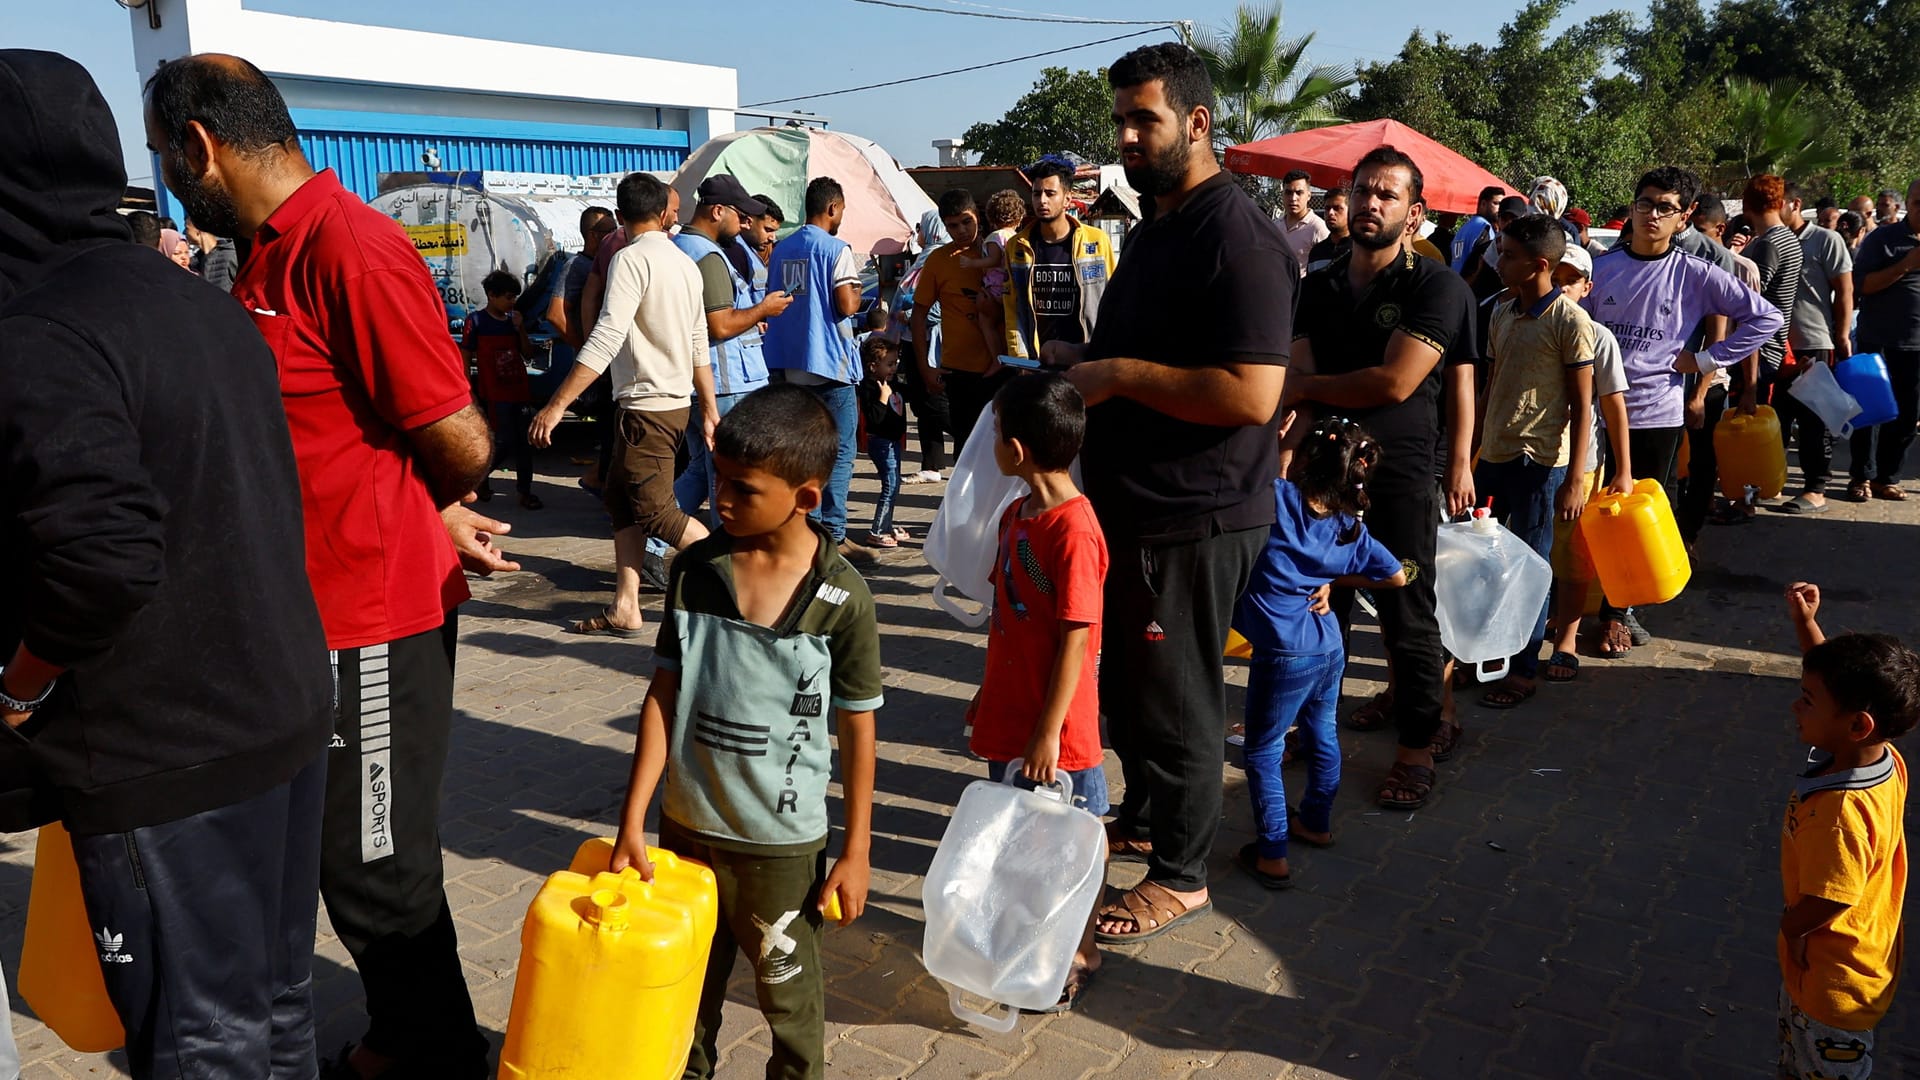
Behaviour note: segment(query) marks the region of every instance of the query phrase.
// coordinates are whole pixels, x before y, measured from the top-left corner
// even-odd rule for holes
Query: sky
[[[674,16],[650,19],[640,14],[655,4],[590,3],[567,0],[244,0],[247,9],[736,67],[741,103],[755,103],[935,72],[1072,46],[1148,28],[1018,22],[1005,17],[1016,12],[1098,19],[1191,20],[1201,27],[1225,25],[1232,17],[1233,0],[908,0],[921,5],[993,13],[991,19],[885,8],[848,0],[734,0],[703,25],[683,18],[695,5],[670,5]],[[907,166],[934,163],[933,139],[960,136],[972,123],[996,120],[1033,84],[1044,66],[1098,68],[1139,44],[1174,39],[1170,30],[1019,63],[901,86],[771,106],[821,113],[832,127],[874,139]],[[121,127],[131,182],[147,186],[152,168],[144,150],[128,14],[113,0],[0,0],[0,44],[64,52],[87,68],[101,87]],[[1467,41],[1492,41],[1520,0],[1364,0],[1295,0],[1283,9],[1287,34],[1315,33],[1310,62],[1355,65],[1391,59],[1415,27]],[[1638,0],[1572,0],[1566,22],[1618,8],[1644,10]]]

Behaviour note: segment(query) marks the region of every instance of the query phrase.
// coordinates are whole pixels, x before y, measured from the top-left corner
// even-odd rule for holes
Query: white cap
[[[1566,247],[1561,258],[1561,265],[1571,265],[1585,278],[1591,279],[1594,271],[1593,260],[1591,255],[1585,248],[1574,242],[1569,242]]]

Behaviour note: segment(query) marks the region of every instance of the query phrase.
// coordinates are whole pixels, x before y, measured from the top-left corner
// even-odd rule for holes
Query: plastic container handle
[[[985,624],[989,616],[990,607],[984,603],[977,612],[969,612],[946,593],[951,583],[943,574],[933,588],[932,598],[938,607],[967,627],[977,628]]]
[[[1511,658],[1503,657],[1496,660],[1484,662],[1475,665],[1475,672],[1477,679],[1480,683],[1486,683],[1493,682],[1507,675]]]
[[[1047,785],[1036,785],[1034,791],[1052,794],[1068,806],[1073,806],[1072,785],[1071,779],[1065,770],[1056,768],[1054,781]],[[1009,762],[1003,775],[1002,785],[1014,786],[1025,760],[1016,758]]]
[[[1004,1034],[1012,1031],[1018,1025],[1019,1011],[1011,1006],[996,1003],[1004,1012],[999,1018],[970,1009],[964,1005],[960,988],[947,984],[951,1012],[957,1019],[990,1032]]]

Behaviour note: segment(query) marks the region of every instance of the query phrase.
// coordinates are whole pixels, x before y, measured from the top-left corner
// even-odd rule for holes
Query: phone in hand
[[[999,362],[1005,366],[1024,369],[1037,370],[1042,366],[1038,360],[1024,357],[1018,357],[1002,355],[998,357]]]

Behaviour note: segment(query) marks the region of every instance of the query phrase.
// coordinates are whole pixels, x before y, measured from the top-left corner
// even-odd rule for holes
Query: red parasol
[[[1387,119],[1310,129],[1228,148],[1224,166],[1231,171],[1277,178],[1294,169],[1306,170],[1315,186],[1323,188],[1342,187],[1350,183],[1353,165],[1370,150],[1389,144],[1412,158],[1423,174],[1425,200],[1431,210],[1468,213],[1475,211],[1481,189],[1494,185],[1510,191],[1501,179],[1472,161],[1397,121]]]

